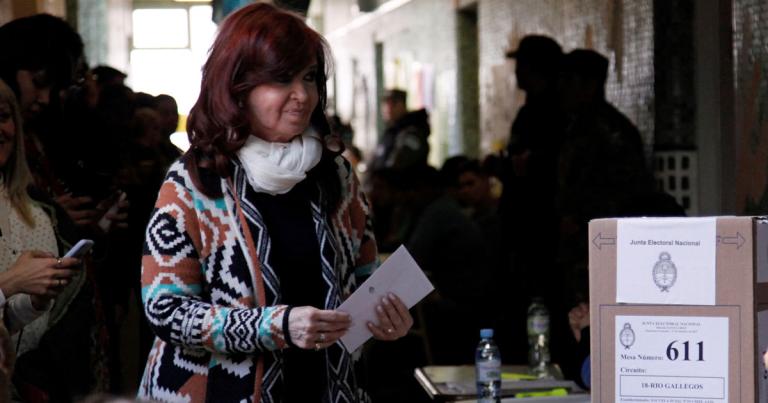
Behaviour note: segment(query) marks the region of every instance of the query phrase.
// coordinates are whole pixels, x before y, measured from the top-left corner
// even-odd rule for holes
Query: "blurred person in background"
[[[165,94],[160,94],[155,97],[155,107],[160,119],[161,140],[159,146],[160,153],[164,160],[164,167],[167,168],[182,155],[182,151],[171,142],[171,135],[176,132],[179,124],[179,116],[177,103],[172,96]]]
[[[559,106],[557,88],[562,52],[560,45],[550,37],[539,35],[527,35],[520,40],[517,48],[506,53],[507,58],[514,60],[517,86],[525,92],[525,102],[518,112],[511,127],[505,170],[502,174],[503,190],[498,210],[503,221],[503,227],[513,254],[514,271],[525,286],[522,307],[526,306],[531,296],[544,296],[552,292],[549,279],[552,265],[548,261],[554,256],[557,234],[557,220],[554,216],[557,185],[557,163],[565,122]],[[520,323],[525,322],[525,312],[520,311]]]
[[[652,176],[646,168],[642,138],[633,123],[605,99],[605,84],[607,79],[609,60],[593,50],[576,49],[565,55],[560,81],[561,103],[569,122],[559,158],[557,208],[560,238],[557,255],[557,266],[562,277],[566,279],[570,289],[565,291],[563,300],[569,310],[574,304],[567,296],[587,290],[588,234],[588,222],[596,218],[632,216],[655,212],[660,215],[678,214],[672,211],[665,213],[651,201],[654,192]]]
[[[575,49],[564,56],[559,83],[561,107],[566,114],[568,124],[559,158],[557,207],[560,224],[560,237],[556,259],[559,275],[567,286],[563,293],[563,302],[569,310],[566,324],[565,315],[553,316],[553,325],[569,326],[573,337],[566,338],[567,346],[559,361],[565,377],[585,384],[589,379],[582,376],[583,370],[588,367],[589,337],[588,231],[590,220],[604,217],[684,216],[685,212],[670,195],[656,190],[646,162],[642,138],[639,131],[631,121],[606,99],[605,87],[609,71],[609,59],[597,52],[586,49]]]
[[[406,242],[410,233],[413,229],[415,218],[415,213],[407,199],[407,192],[403,185],[403,177],[399,171],[385,168],[370,172],[368,179],[368,194],[374,219],[374,229],[378,252],[383,253],[392,253],[401,245]]]
[[[425,108],[408,112],[407,107],[407,92],[397,89],[392,89],[385,92],[382,104],[382,118],[386,124],[386,128],[380,143],[377,147],[371,166],[372,171],[384,168],[390,168],[398,170],[406,170],[412,167],[426,165],[429,152],[428,136],[430,135],[429,117]]]
[[[82,117],[79,102],[88,104],[97,98],[87,92],[97,90],[98,86],[90,86],[82,39],[77,32],[63,19],[47,14],[39,14],[17,19],[0,27],[0,48],[5,49],[0,56],[0,77],[9,85],[16,95],[22,111],[25,132],[28,136],[26,150],[35,185],[41,190],[54,197],[83,231],[92,231],[111,205],[109,183],[101,173],[100,168],[76,170],[72,161],[80,161],[85,152],[78,147],[90,147],[87,141],[83,141],[83,131],[89,131],[79,124],[73,125],[66,115],[73,114]],[[88,120],[93,118],[86,114],[83,120]],[[108,154],[102,148],[101,155]]]
[[[409,203],[414,212],[415,224],[405,245],[416,261],[434,283],[435,291],[422,302],[427,333],[429,337],[434,363],[440,365],[468,364],[473,362],[473,347],[477,341],[477,329],[484,327],[495,327],[495,306],[489,303],[496,294],[494,284],[498,283],[492,274],[496,269],[488,264],[482,231],[463,211],[455,197],[455,191],[447,191],[448,187],[455,187],[455,182],[444,172],[429,166],[414,168],[408,177],[403,179]],[[456,318],[463,318],[461,326],[457,326]],[[452,334],[450,338],[444,336],[448,333]]]
[[[53,218],[27,193],[32,179],[27,165],[24,150],[25,137],[23,133],[20,109],[10,88],[0,79],[0,172],[2,180],[0,187],[0,267],[0,314],[12,340],[13,351],[5,351],[2,356],[9,359],[17,354],[24,360],[25,354],[38,348],[41,339],[56,318],[51,316],[53,301],[72,281],[74,276],[83,277],[73,266],[80,262],[72,258],[57,259],[61,252],[52,223]],[[21,373],[16,378],[15,383],[27,390],[36,386],[28,384],[29,380]],[[68,304],[71,300],[67,296],[57,300],[59,306]],[[6,368],[6,376],[10,378],[10,368]],[[20,371],[26,371],[27,367],[20,365]]]
[[[508,301],[506,313],[512,336],[516,341],[526,337],[526,308],[535,297],[542,297],[554,317],[564,317],[568,309],[560,303],[563,295],[560,282],[550,281],[558,276],[554,263],[559,229],[555,205],[558,187],[557,178],[558,159],[566,122],[559,103],[558,90],[558,80],[563,54],[561,47],[552,37],[534,34],[522,37],[516,48],[507,52],[505,57],[514,62],[517,87],[525,93],[525,103],[517,112],[511,127],[501,178],[504,183],[498,210],[502,221],[502,232],[510,253],[508,275],[516,280],[509,285],[509,294],[514,301]],[[555,361],[560,351],[561,335],[568,335],[564,329],[553,329],[550,346]],[[521,343],[514,354],[522,353],[526,343]]]
[[[127,74],[113,67],[105,65],[99,65],[92,68],[91,72],[95,81],[100,89],[106,86],[117,85],[125,85],[125,79],[127,78]]]
[[[497,214],[498,199],[492,194],[492,184],[490,175],[480,164],[478,160],[474,159],[468,161],[459,168],[457,180],[458,182],[458,198],[461,204],[472,208],[472,217],[477,220],[488,220],[499,221]]]
[[[353,143],[354,131],[351,125],[342,121],[340,117],[335,115],[329,117],[329,122],[332,133],[340,138],[344,146],[343,157],[349,161],[356,173],[361,173],[360,169],[365,167],[358,166],[362,161],[362,151]]]
[[[579,233],[586,235],[588,221],[594,218],[615,217],[622,213],[626,206],[632,203],[632,199],[653,190],[652,176],[646,166],[643,142],[639,131],[632,122],[605,99],[605,85],[608,75],[609,60],[593,50],[577,49],[565,55],[560,82],[562,107],[567,113],[569,123],[559,161],[559,177],[558,208],[563,219],[571,222],[563,225],[579,227]]]

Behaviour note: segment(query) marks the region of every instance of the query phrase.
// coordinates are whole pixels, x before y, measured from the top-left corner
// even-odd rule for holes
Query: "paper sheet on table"
[[[400,246],[354,293],[337,308],[340,311],[346,312],[351,315],[352,325],[347,333],[340,339],[349,352],[353,352],[373,335],[367,328],[367,322],[379,323],[374,307],[380,303],[382,297],[390,292],[397,295],[409,309],[432,291],[434,287],[410,254],[404,246]]]

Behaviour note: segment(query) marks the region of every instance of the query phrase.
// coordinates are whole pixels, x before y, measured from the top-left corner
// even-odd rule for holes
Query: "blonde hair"
[[[15,126],[14,141],[14,149],[4,167],[0,168],[3,180],[3,185],[8,194],[11,204],[25,223],[31,226],[35,226],[31,207],[33,203],[28,193],[28,187],[32,181],[32,176],[27,163],[24,144],[25,140],[23,133],[20,109],[19,105],[13,92],[6,83],[0,80],[0,103],[5,103],[9,106],[11,115]]]

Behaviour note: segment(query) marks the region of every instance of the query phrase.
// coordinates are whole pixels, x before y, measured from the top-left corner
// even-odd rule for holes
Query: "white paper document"
[[[617,303],[627,303],[698,305],[716,305],[716,218],[710,216],[704,218],[644,218],[620,219],[617,223]]]
[[[667,403],[728,402],[728,370],[729,366],[728,347],[728,317],[628,316],[616,316],[615,349],[615,402],[663,402]]]
[[[400,246],[364,283],[359,286],[355,292],[340,305],[337,310],[351,314],[352,324],[349,331],[340,339],[349,352],[353,352],[373,335],[367,328],[368,321],[377,325],[379,321],[375,309],[376,305],[381,303],[381,299],[390,292],[398,296],[409,309],[432,291],[434,287],[404,246]]]

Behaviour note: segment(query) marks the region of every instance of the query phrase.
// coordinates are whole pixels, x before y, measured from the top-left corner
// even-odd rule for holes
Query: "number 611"
[[[666,353],[667,358],[672,361],[676,361],[680,356],[680,351],[675,345],[679,340],[674,340],[667,346]],[[690,341],[685,341],[680,343],[683,347],[682,350],[683,356],[682,361],[690,361]],[[702,341],[694,344],[698,347],[698,358],[694,361],[704,361],[704,345]]]

